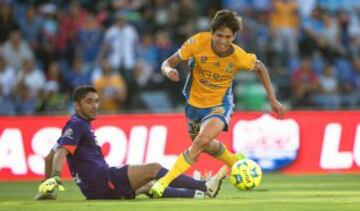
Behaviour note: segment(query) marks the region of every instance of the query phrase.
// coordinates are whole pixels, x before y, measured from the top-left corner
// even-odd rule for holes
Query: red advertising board
[[[360,173],[360,112],[353,111],[313,112],[289,112],[284,121],[279,121],[261,113],[235,113],[232,119],[230,131],[220,135],[219,139],[232,151],[248,151],[250,156],[258,156],[258,161],[266,167],[275,167],[279,164],[280,171],[287,173],[301,174],[306,173],[346,173],[351,172]],[[166,167],[170,167],[180,153],[190,145],[191,141],[187,133],[185,118],[183,114],[148,114],[144,115],[101,115],[92,124],[99,143],[102,147],[106,160],[110,165],[133,164],[139,164],[153,162],[159,162]],[[69,117],[64,116],[60,117],[0,117],[0,180],[23,180],[42,179],[44,164],[43,159],[61,134],[61,129]],[[223,164],[204,153],[188,173],[196,169],[200,171],[215,171]],[[63,177],[70,178],[67,166]]]

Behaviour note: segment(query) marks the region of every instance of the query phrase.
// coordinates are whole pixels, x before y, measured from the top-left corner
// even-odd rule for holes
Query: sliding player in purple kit
[[[105,160],[92,129],[90,124],[96,117],[99,105],[99,98],[96,89],[90,86],[81,86],[76,88],[73,94],[73,103],[76,113],[72,116],[63,129],[62,134],[57,143],[46,158],[45,170],[46,178],[40,185],[38,189],[39,192],[35,198],[36,200],[49,199],[56,199],[55,189],[64,190],[61,180],[61,171],[66,160],[67,160],[71,174],[75,182],[79,187],[83,195],[88,199],[134,199],[136,195],[144,193],[148,194],[151,186],[151,182],[164,176],[168,170],[164,168],[159,164],[155,163],[140,165],[126,165],[119,167],[109,167]],[[205,196],[205,194],[211,198],[216,197],[222,181],[226,175],[226,168],[221,168],[217,174],[212,177],[207,181],[199,180],[183,175],[174,180],[164,192],[163,197],[190,197]]]

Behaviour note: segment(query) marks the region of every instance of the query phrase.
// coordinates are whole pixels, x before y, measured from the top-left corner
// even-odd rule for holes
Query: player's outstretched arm
[[[52,194],[57,187],[60,191],[64,191],[65,189],[61,181],[61,171],[65,163],[68,152],[67,150],[63,148],[58,148],[60,149],[57,149],[53,156],[52,165],[48,168],[52,168],[51,170],[51,176],[44,181],[39,185],[38,192],[42,195],[48,194]],[[45,199],[43,198],[35,198],[38,199]],[[46,169],[46,171],[50,171],[49,169]]]
[[[47,179],[51,177],[52,171],[52,165],[55,152],[55,150],[51,149],[49,153],[45,158],[45,167],[44,171],[45,175],[45,179]]]
[[[163,74],[169,78],[170,80],[175,81],[179,81],[179,74],[177,70],[174,68],[182,61],[180,58],[177,53],[175,53],[164,61],[161,66],[161,70]]]
[[[257,74],[261,80],[265,89],[267,93],[272,110],[273,111],[277,114],[278,118],[282,118],[284,114],[286,111],[285,107],[277,100],[275,93],[273,89],[268,71],[264,64],[259,60],[257,60],[255,64],[255,70]]]
[[[47,156],[45,158],[45,166],[44,170],[45,176],[44,180],[42,182],[51,177],[52,171],[52,165],[55,152],[55,150],[53,149],[51,149]],[[45,193],[39,192],[35,195],[34,199],[37,200],[54,200],[57,198],[57,194],[54,192],[49,192]]]

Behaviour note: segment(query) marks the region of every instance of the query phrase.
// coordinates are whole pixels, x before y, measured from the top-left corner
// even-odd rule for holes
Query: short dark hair
[[[76,102],[80,102],[82,98],[83,99],[89,92],[92,92],[97,93],[97,91],[93,86],[87,85],[84,85],[76,87],[74,91],[73,92],[73,101]]]
[[[230,28],[234,34],[241,29],[242,29],[242,24],[241,17],[237,16],[235,12],[228,10],[219,10],[217,12],[212,20],[211,27],[212,32],[214,32],[220,28],[225,26],[226,27]]]

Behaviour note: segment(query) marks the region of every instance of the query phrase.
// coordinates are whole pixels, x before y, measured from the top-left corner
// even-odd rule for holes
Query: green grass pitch
[[[74,183],[70,181],[65,183],[66,191],[59,194],[58,200],[54,201],[34,201],[32,198],[36,192],[39,182],[0,182],[0,210],[15,210],[19,211],[26,210],[74,210],[78,211],[87,210],[131,210],[162,211],[169,210],[173,211],[182,210],[196,211],[200,210],[213,211],[221,211],[225,210],[236,211],[244,211],[248,210],[255,211],[261,210],[272,211],[279,211],[284,210],[289,211],[300,210],[298,211],[314,210],[318,211],[323,210],[329,211],[360,210],[360,175],[334,175],[300,176],[293,176],[278,174],[265,174],[262,183],[257,189],[245,192],[236,190],[227,180],[223,185],[220,193],[216,199],[151,199],[141,196],[134,200],[112,200],[86,201]]]

